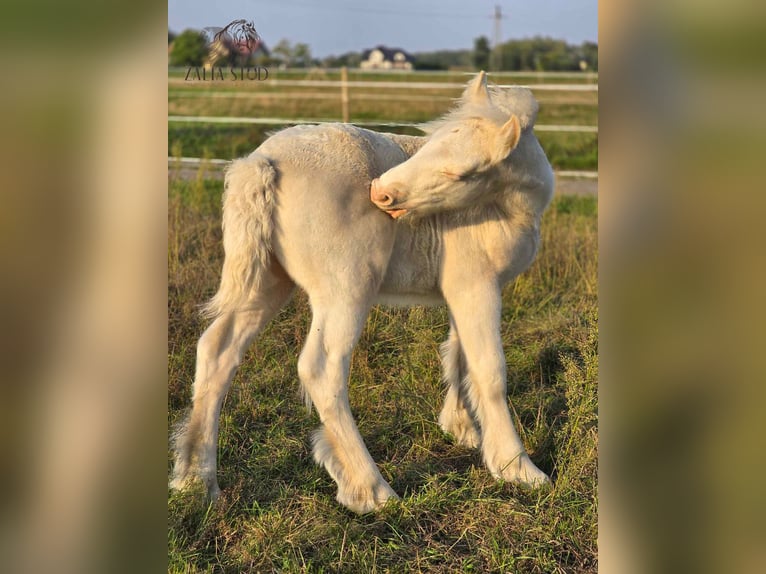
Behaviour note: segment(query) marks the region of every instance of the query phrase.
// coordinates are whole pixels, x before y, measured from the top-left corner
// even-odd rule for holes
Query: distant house
[[[361,69],[391,69],[412,70],[414,63],[414,57],[405,51],[398,48],[390,48],[383,46],[378,46],[370,50],[363,51],[363,58],[360,64]]]

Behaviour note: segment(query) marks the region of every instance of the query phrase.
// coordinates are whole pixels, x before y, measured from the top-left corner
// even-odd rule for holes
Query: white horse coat
[[[297,366],[306,401],[316,407],[323,425],[314,435],[314,457],[338,483],[338,501],[358,513],[374,510],[396,495],[378,471],[363,442],[350,411],[347,388],[350,358],[371,305],[378,302],[401,304],[448,304],[451,332],[442,349],[447,395],[439,420],[442,428],[466,446],[481,447],[486,467],[498,478],[535,486],[549,479],[531,462],[513,426],[507,404],[505,363],[500,336],[501,286],[529,267],[538,249],[540,216],[553,195],[553,172],[532,130],[538,106],[527,89],[488,91],[483,72],[468,87],[455,111],[425,127],[428,137],[382,134],[343,124],[292,127],[273,135],[248,157],[232,162],[226,176],[223,221],[225,258],[220,288],[205,309],[215,319],[199,340],[192,412],[175,437],[176,459],[171,487],[180,488],[196,477],[203,479],[212,497],[219,492],[216,474],[216,454],[220,408],[236,369],[249,344],[291,296],[296,284],[307,292],[314,317]]]

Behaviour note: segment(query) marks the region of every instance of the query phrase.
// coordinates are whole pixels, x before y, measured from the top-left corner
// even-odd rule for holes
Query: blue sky
[[[314,56],[319,57],[351,51],[360,51],[381,44],[414,52],[448,49],[471,49],[475,37],[485,35],[492,41],[494,30],[492,15],[496,4],[500,5],[504,16],[501,26],[503,40],[536,36],[548,36],[577,44],[583,41],[597,41],[597,0],[476,0],[395,0],[374,2],[369,0],[224,0],[218,3],[207,0],[168,0],[168,28],[177,33],[187,28],[202,28],[210,26],[223,26],[237,18],[253,19],[256,29],[268,46],[273,46],[284,37],[293,43],[303,42],[309,45]]]

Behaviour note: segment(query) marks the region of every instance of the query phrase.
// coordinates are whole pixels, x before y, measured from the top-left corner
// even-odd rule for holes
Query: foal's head
[[[497,168],[517,145],[521,136],[521,125],[516,115],[509,115],[491,103],[484,72],[480,72],[467,88],[458,107],[443,118],[425,127],[432,133],[427,143],[407,161],[387,171],[379,178],[372,181],[371,198],[374,204],[396,219],[410,212],[420,215],[472,206],[482,201],[482,197],[493,191],[492,183],[499,175]]]

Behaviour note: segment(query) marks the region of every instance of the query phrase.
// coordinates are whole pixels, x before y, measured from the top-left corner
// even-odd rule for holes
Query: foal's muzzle
[[[370,196],[371,201],[380,209],[389,214],[392,218],[397,219],[406,213],[408,209],[397,208],[393,207],[397,202],[393,190],[387,189],[381,184],[379,179],[377,178],[371,181]]]

